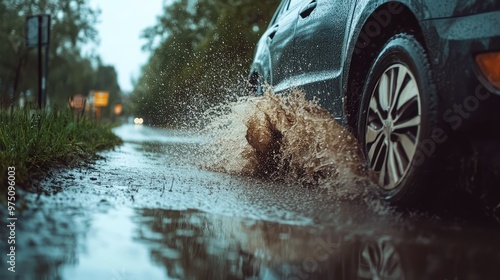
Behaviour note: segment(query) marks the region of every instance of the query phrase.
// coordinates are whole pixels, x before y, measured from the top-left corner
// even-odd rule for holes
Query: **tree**
[[[69,0],[65,1],[53,0],[5,0],[0,3],[0,39],[3,43],[0,48],[0,100],[4,106],[9,105],[12,98],[15,102],[19,97],[20,93],[31,94],[32,101],[36,101],[38,77],[37,54],[36,49],[28,49],[24,44],[24,32],[26,16],[38,14],[51,14],[51,41],[49,50],[48,97],[51,106],[67,106],[67,101],[69,97],[77,93],[87,94],[91,89],[109,90],[111,94],[111,102],[117,101],[120,92],[114,67],[102,65],[97,55],[82,55],[82,47],[90,45],[98,45],[98,35],[95,28],[100,12],[91,8],[86,0]]]
[[[18,11],[10,9],[7,5],[8,3],[2,1],[0,4],[0,42],[4,42],[0,46],[0,53],[2,54],[0,57],[0,101],[4,106],[10,104],[10,97],[13,97],[15,91],[18,86],[21,68],[26,64],[26,55],[22,48],[22,33],[19,33],[23,26],[23,22],[19,20]]]
[[[164,14],[158,19],[158,23],[144,31],[144,36],[148,41],[145,48],[152,52],[150,60],[144,67],[133,93],[132,100],[135,104],[135,112],[156,124],[178,125],[193,117],[196,111],[202,110],[225,99],[232,89],[247,73],[255,44],[271,18],[280,0],[261,1],[243,0],[224,1],[220,0],[176,0],[170,5],[164,7]]]

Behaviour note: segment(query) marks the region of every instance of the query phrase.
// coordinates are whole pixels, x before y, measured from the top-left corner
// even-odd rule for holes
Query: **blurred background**
[[[87,112],[93,111],[93,91],[109,92],[108,101],[100,113],[103,118],[116,117],[117,113],[124,119],[128,116],[141,116],[145,123],[166,126],[178,126],[196,118],[196,114],[226,98],[244,83],[255,44],[266,27],[279,1],[223,0],[114,1],[84,0],[5,0],[0,2],[0,85],[0,102],[2,107],[36,104],[38,96],[38,64],[36,48],[27,48],[26,43],[26,17],[44,13],[51,16],[51,33],[48,54],[47,108],[70,107],[71,99],[78,95],[85,97]],[[117,110],[116,105],[122,105],[121,110]]]

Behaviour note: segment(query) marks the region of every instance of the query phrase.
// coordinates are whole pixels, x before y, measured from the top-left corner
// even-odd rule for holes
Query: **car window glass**
[[[288,6],[288,9],[294,8],[296,6],[300,4],[306,2],[303,0],[290,0],[290,2]]]
[[[287,9],[289,4],[290,0],[284,0],[280,5],[272,22],[272,24],[273,24],[279,20]]]

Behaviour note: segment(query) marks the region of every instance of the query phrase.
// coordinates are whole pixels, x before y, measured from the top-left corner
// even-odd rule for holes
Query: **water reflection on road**
[[[122,126],[115,131],[125,140],[124,146],[104,154],[105,160],[101,160],[92,168],[78,168],[56,174],[40,186],[50,195],[22,194],[26,208],[19,217],[17,274],[8,274],[4,264],[0,273],[0,279],[500,279],[500,231],[496,225],[475,224],[420,214],[404,214],[365,197],[349,200],[339,200],[332,196],[296,185],[275,183],[199,170],[195,150],[206,140],[190,133],[144,127]]]
[[[227,278],[238,279],[253,277],[260,279],[486,279],[500,272],[496,265],[500,260],[498,252],[498,236],[486,235],[480,241],[472,232],[452,230],[435,232],[431,229],[423,229],[405,232],[400,230],[375,228],[370,229],[354,226],[340,230],[328,227],[324,228],[288,225],[242,218],[220,216],[192,210],[188,211],[181,211],[150,209],[137,210],[138,219],[142,224],[139,230],[139,239],[150,245],[153,259],[166,267],[169,277],[185,279],[219,279],[224,274]],[[492,242],[496,244],[496,248],[491,247]]]

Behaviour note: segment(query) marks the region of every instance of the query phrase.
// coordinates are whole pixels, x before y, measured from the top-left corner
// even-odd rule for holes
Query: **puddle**
[[[198,169],[195,150],[200,147],[196,136],[189,144],[166,140],[135,142],[139,138],[160,140],[171,132],[149,128],[145,134],[127,142],[117,150],[104,153],[105,159],[97,162],[93,168],[67,170],[43,183],[47,196],[19,192],[20,204],[28,206],[18,216],[16,274],[10,274],[5,263],[0,267],[0,279],[272,279],[500,279],[500,228],[487,224],[472,224],[418,214],[408,215],[365,197],[343,200],[289,181],[276,182]],[[141,134],[144,130],[137,130],[131,125],[120,128],[123,134]],[[2,253],[7,251],[7,243],[1,243]]]
[[[317,226],[296,226],[239,217],[217,215],[190,209],[183,211],[155,209],[136,209],[120,208],[92,216],[92,222],[85,235],[78,243],[80,253],[75,262],[63,265],[61,276],[65,279],[495,279],[500,273],[496,266],[500,261],[500,237],[487,234],[478,239],[475,232],[462,229],[443,229],[440,233],[425,226],[419,229],[403,231],[397,228],[367,228],[360,224],[341,229]]]
[[[134,210],[128,208],[110,209],[107,213],[100,213],[94,214],[91,218],[92,222],[86,232],[85,237],[79,240],[78,247],[80,252],[76,265],[65,265],[60,273],[63,279],[114,279],[118,280],[125,279],[165,279],[165,270],[160,266],[154,264],[151,260],[150,253],[147,247],[143,246],[135,240],[134,232],[137,226],[132,220],[134,214]]]

